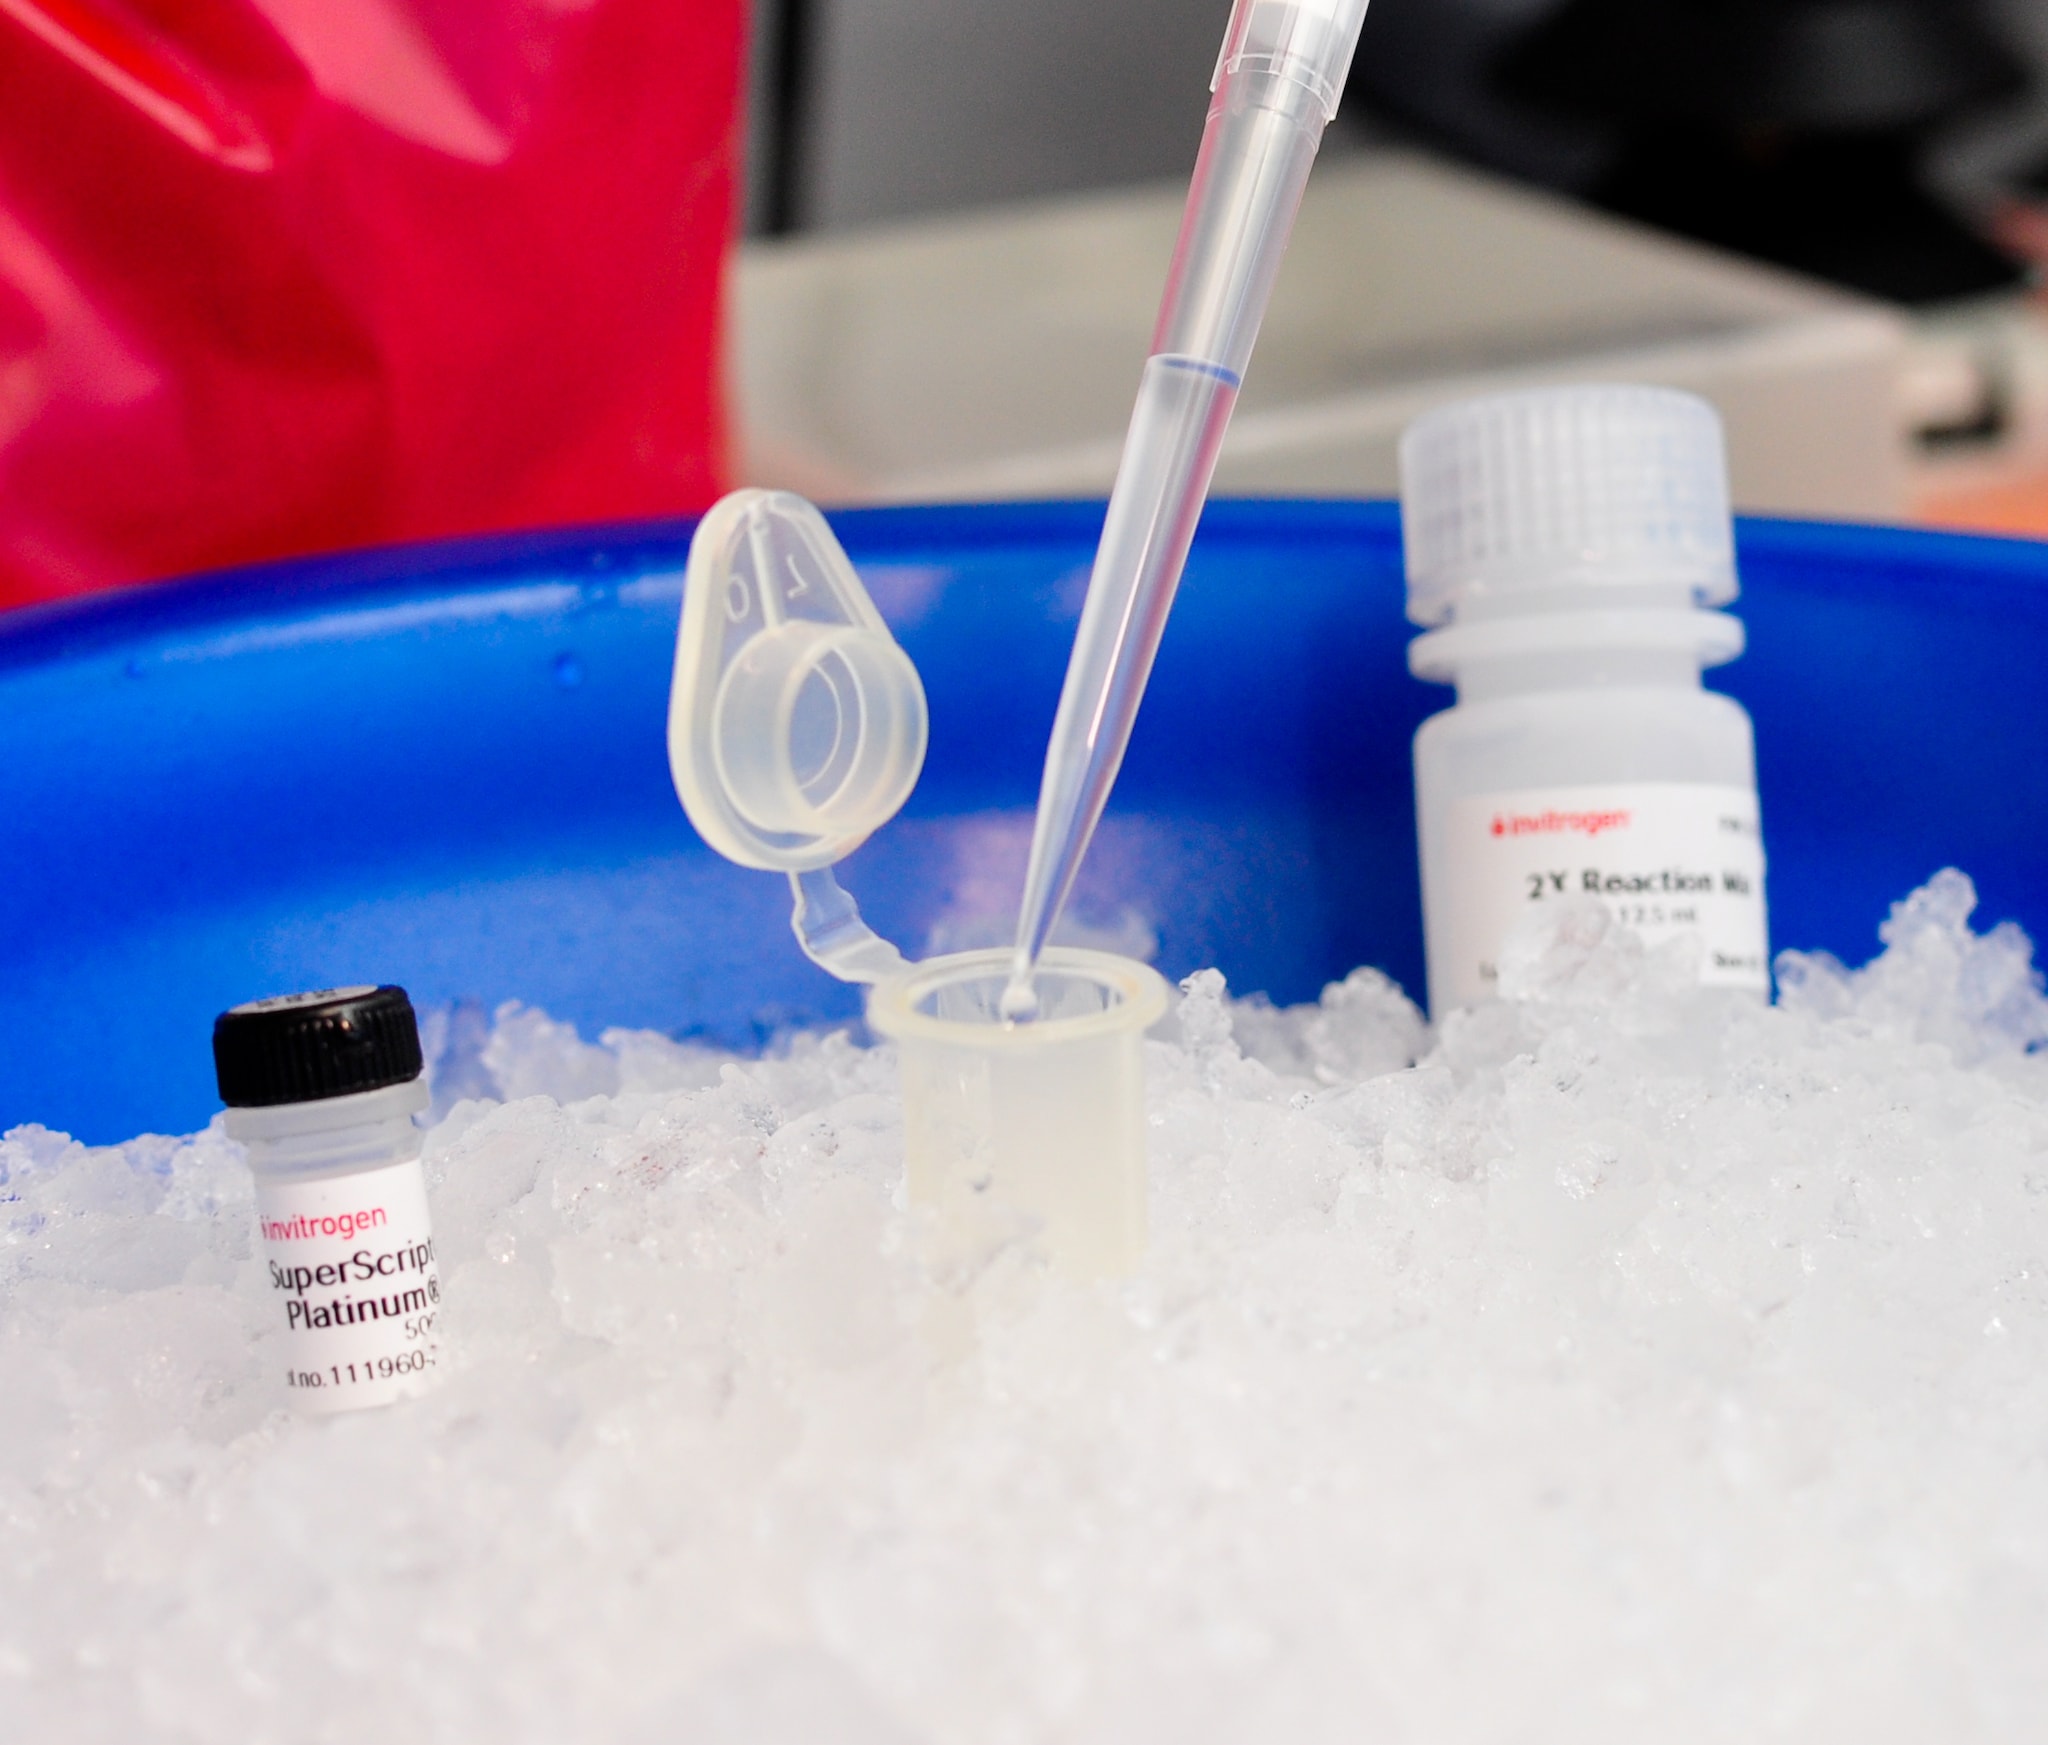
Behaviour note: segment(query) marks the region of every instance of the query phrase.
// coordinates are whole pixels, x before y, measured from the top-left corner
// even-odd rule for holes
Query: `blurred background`
[[[1727,416],[1744,504],[1794,512],[2048,532],[2048,312],[2032,287],[2048,252],[2048,7],[2035,0],[1373,0],[1339,125],[1332,131],[1218,481],[1223,490],[1387,493],[1396,431],[1422,405],[1502,379],[1608,376],[1666,381],[1710,394]],[[735,379],[748,475],[837,497],[898,499],[1098,493],[1106,489],[1193,150],[1228,0],[1018,0],[993,9],[946,0],[754,0]]]
[[[0,605],[264,559],[476,532],[689,513],[737,482],[789,485],[828,503],[1102,496],[1110,483],[1175,234],[1228,0],[566,0],[509,9],[493,0],[0,0]],[[1725,415],[1740,505],[1791,514],[2048,533],[2048,7],[2042,0],[1373,0],[1344,106],[1319,164],[1216,480],[1224,493],[1391,495],[1399,429],[1425,407],[1487,387],[1566,378],[1647,380],[1705,393]]]

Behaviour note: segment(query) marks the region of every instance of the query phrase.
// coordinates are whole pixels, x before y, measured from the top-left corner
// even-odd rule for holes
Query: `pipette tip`
[[[999,1014],[1006,1023],[1031,1023],[1039,1016],[1040,1004],[1031,977],[1031,968],[1027,965],[1020,970],[1014,970],[999,1003]]]

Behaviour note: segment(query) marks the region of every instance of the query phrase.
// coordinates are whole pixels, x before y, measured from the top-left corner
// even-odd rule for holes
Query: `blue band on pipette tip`
[[[1220,364],[1185,354],[1157,353],[1152,360],[1170,368],[1209,376],[1233,388],[1241,387],[1242,375]]]

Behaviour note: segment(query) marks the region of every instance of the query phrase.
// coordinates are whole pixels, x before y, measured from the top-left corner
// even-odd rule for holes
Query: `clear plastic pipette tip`
[[[1021,958],[1015,963],[999,1004],[1000,1017],[1008,1024],[1031,1023],[1039,1016],[1040,1005],[1032,980],[1032,964]]]
[[[1035,961],[1068,896],[1118,773],[1208,490],[1237,394],[1325,125],[1334,113],[1368,0],[1236,0],[1212,87],[1213,102],[1148,358],[1122,453],[1048,749],[1018,925],[1016,958],[1001,1006],[1005,1017],[1020,1022],[1037,1008],[1031,983]]]

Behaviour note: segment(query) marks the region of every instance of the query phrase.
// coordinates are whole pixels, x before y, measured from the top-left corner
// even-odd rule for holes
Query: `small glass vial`
[[[440,1287],[414,1117],[428,1102],[415,1014],[402,988],[359,986],[266,999],[235,1007],[215,1020],[213,1047],[228,1136],[244,1144],[255,1180],[257,1214],[269,1292],[282,1342],[280,1361],[285,1389],[301,1410],[322,1414],[386,1404],[425,1391],[437,1378]]]
[[[1652,945],[1685,933],[1696,938],[1701,984],[1768,995],[1767,931],[1752,725],[1738,703],[1701,687],[1701,669],[1735,659],[1745,645],[1740,621],[1713,609],[1737,595],[1723,433],[1713,407],[1689,394],[1643,387],[1592,386],[1528,390],[1451,405],[1417,420],[1401,441],[1403,512],[1410,619],[1432,628],[1410,646],[1417,677],[1456,686],[1457,704],[1422,724],[1414,751],[1430,1006],[1436,1017],[1494,995],[1500,944],[1519,916],[1544,903],[1595,897]]]

